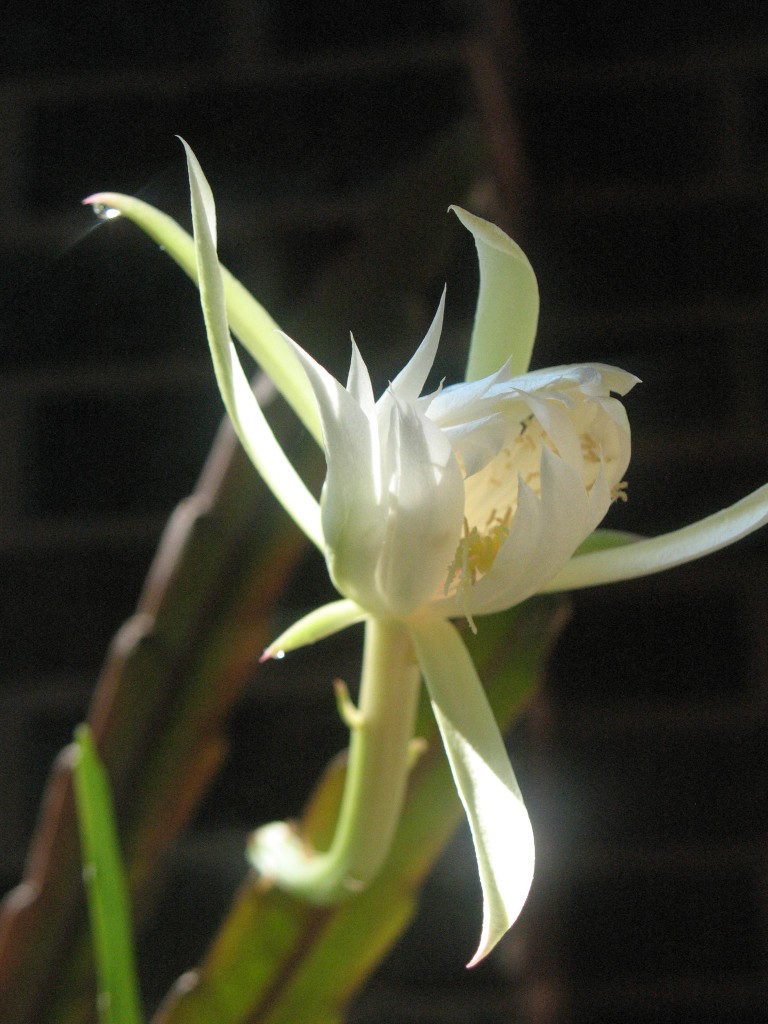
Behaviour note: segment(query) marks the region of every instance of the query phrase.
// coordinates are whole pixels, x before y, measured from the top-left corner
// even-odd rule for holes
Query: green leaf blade
[[[141,1024],[142,1019],[133,945],[131,918],[127,887],[107,776],[99,757],[89,728],[83,724],[76,732],[73,773],[83,860],[83,876],[86,884],[93,945],[99,986],[98,1005],[102,1024]]]

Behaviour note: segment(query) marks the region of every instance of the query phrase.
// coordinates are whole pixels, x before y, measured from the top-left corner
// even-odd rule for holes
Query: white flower
[[[619,494],[630,454],[630,432],[624,408],[610,393],[626,393],[637,380],[623,371],[602,365],[567,366],[512,378],[507,364],[490,377],[420,396],[436,354],[443,316],[443,297],[432,325],[413,357],[375,404],[368,370],[354,343],[346,388],[296,345],[318,401],[328,470],[321,498],[321,520],[328,571],[354,617],[402,621],[410,633],[473,835],[485,900],[483,933],[473,964],[486,955],[520,913],[533,878],[534,848],[531,827],[502,742],[464,642],[445,619],[465,615],[474,627],[473,616],[508,608],[534,593],[550,580],[603,518],[613,498]],[[280,826],[257,840],[252,859],[276,874],[291,840]],[[330,630],[317,619],[299,625],[303,643]],[[277,651],[290,641],[286,634],[273,645]]]
[[[602,365],[566,366],[512,378],[506,365],[490,377],[420,396],[436,354],[443,314],[443,300],[422,345],[374,405],[369,373],[355,344],[346,388],[296,345],[319,404],[328,470],[321,500],[323,538],[330,574],[339,591],[372,616],[407,619],[425,607],[444,617],[473,616],[509,608],[542,588],[602,520],[613,498],[618,496],[630,456],[630,432],[624,408],[610,393],[625,394],[637,380],[629,373]]]
[[[342,694],[341,705],[352,731],[345,791],[333,844],[327,852],[307,851],[289,827],[279,822],[257,831],[251,853],[254,864],[284,887],[321,902],[357,890],[376,874],[388,849],[404,794],[419,677],[423,675],[473,837],[484,896],[483,930],[473,964],[486,955],[518,915],[530,887],[535,856],[531,828],[499,731],[466,647],[450,619],[501,611],[538,592],[572,589],[656,572],[719,549],[768,523],[768,485],[704,521],[648,541],[596,530],[612,500],[623,497],[631,441],[626,415],[618,399],[636,383],[632,374],[595,363],[527,373],[538,319],[538,291],[533,271],[521,250],[500,229],[462,210],[454,211],[474,236],[480,264],[480,290],[465,383],[421,394],[435,358],[442,323],[443,301],[422,345],[376,403],[365,364],[355,345],[346,387],[277,330],[270,316],[217,261],[214,200],[195,156],[187,146],[195,242],[168,217],[134,198],[104,192],[85,201],[125,213],[161,244],[198,283],[214,365],[225,406],[247,452],[278,500],[325,556],[332,579],[344,597],[305,616],[268,647],[265,658],[313,642],[357,622],[366,621],[366,640],[358,709]],[[272,434],[250,388],[229,335],[230,325],[324,448],[328,470],[320,505],[308,490]]]

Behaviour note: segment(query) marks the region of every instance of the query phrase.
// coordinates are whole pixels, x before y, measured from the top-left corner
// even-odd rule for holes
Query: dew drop
[[[280,650],[280,651],[275,652],[274,657],[275,660],[281,660],[285,658],[285,651]]]
[[[93,212],[98,219],[107,221],[116,219],[121,216],[121,211],[101,203],[93,203],[92,208]]]

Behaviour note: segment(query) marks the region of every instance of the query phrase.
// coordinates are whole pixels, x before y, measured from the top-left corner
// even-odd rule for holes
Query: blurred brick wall
[[[8,17],[0,93],[0,290],[0,576],[2,580],[0,690],[0,877],[15,882],[46,766],[80,716],[109,636],[131,610],[165,515],[192,485],[219,418],[193,289],[173,265],[125,224],[98,227],[77,205],[84,194],[104,187],[136,192],[184,217],[184,179],[175,132],[195,143],[220,199],[224,256],[279,316],[289,315],[325,257],[355,237],[386,175],[477,104],[463,44],[469,20],[456,5],[232,3],[161,6],[148,12],[93,4],[77,16],[65,8],[16,4]],[[540,870],[531,907],[493,966],[466,981],[456,961],[470,948],[476,923],[456,919],[475,898],[462,899],[448,858],[425,897],[430,913],[388,967],[360,1020],[506,1022],[513,1004],[523,1021],[582,1024],[766,1020],[766,541],[756,538],[741,548],[664,577],[575,596],[572,622],[555,653],[548,683],[513,741],[539,834]],[[627,401],[636,438],[628,502],[611,513],[613,526],[657,533],[715,510],[766,480],[768,272],[767,219],[768,18],[758,4],[685,5],[521,3],[518,9],[485,3],[484,47],[495,58],[508,113],[521,123],[525,167],[495,168],[497,179],[520,189],[499,196],[540,276],[543,304],[538,364],[600,358],[633,369],[645,382]],[[233,765],[201,818],[206,827],[238,822],[257,709],[251,701],[233,724]],[[515,138],[516,121],[494,126]],[[422,985],[409,991],[418,959]]]
[[[627,503],[612,510],[610,525],[654,534],[715,511],[767,480],[768,274],[765,119],[768,16],[762,5],[714,3],[708,6],[600,3],[586,7],[548,2],[519,4],[526,62],[508,77],[520,104],[532,189],[530,250],[544,293],[541,340],[548,362],[598,358],[632,369],[644,382],[627,400],[635,440]],[[524,998],[525,1019],[583,1024],[669,1024],[686,1021],[755,1022],[766,1020],[768,768],[766,537],[667,575],[574,596],[574,616],[555,652],[547,687],[530,715],[530,792],[539,814],[539,883],[520,937],[529,929],[530,985]]]

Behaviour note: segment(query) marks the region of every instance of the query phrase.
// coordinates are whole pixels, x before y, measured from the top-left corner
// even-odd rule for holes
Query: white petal
[[[528,895],[534,870],[534,841],[530,822],[496,722],[469,654],[454,627],[443,619],[427,618],[410,623],[410,629],[456,784],[469,821],[476,853],[483,894],[483,923],[480,944],[469,966],[473,966],[486,956],[517,918]]]
[[[471,421],[458,426],[443,428],[443,432],[450,442],[455,452],[461,459],[466,477],[471,477],[485,467],[500,451],[507,437],[509,427],[501,415],[493,415],[477,421]]]
[[[353,337],[351,337],[352,353],[347,384],[347,390],[363,411],[371,423],[373,423],[375,414],[375,402],[369,373]]]
[[[575,557],[546,585],[541,588],[544,592],[553,592],[597,585],[648,575],[686,563],[727,546],[768,524],[768,484],[731,506],[691,525],[655,538],[642,540],[623,546],[593,552]]]
[[[455,206],[451,208],[474,236],[480,265],[480,287],[466,375],[468,381],[478,380],[494,372],[509,360],[513,374],[524,373],[529,365],[538,322],[539,304],[538,284],[531,266],[521,249],[498,227]]]
[[[577,471],[545,448],[541,460],[541,497],[537,496],[531,488],[520,482],[518,489],[518,502],[510,533],[500,550],[489,572],[478,581],[464,598],[458,593],[445,603],[438,602],[436,608],[448,614],[461,615],[468,610],[472,615],[489,614],[514,606],[536,593],[561,569],[579,545],[605,514],[611,497],[606,496],[603,508],[593,506]]]
[[[213,200],[208,184],[191,149],[184,143],[187,152],[195,245],[201,302],[217,381],[225,406],[239,438],[255,467],[278,500],[297,524],[319,548],[323,545],[318,504],[306,487],[274,436],[251,389],[229,335],[224,290],[215,244],[215,214],[212,208]]]
[[[428,413],[429,417],[442,428],[459,425],[467,421],[487,416],[490,411],[494,411],[500,391],[506,396],[506,392],[502,386],[510,380],[509,367],[505,364],[493,374],[480,380],[452,385],[444,388],[430,402]]]
[[[291,342],[306,372],[316,396],[320,411],[327,464],[327,473],[321,501],[323,533],[326,557],[334,583],[345,596],[353,598],[371,611],[381,611],[375,592],[375,572],[384,540],[386,513],[375,432],[378,424],[371,423],[356,401],[338,381],[300,347]]]
[[[558,400],[546,397],[546,393],[541,397],[537,394],[531,394],[526,397],[528,406],[564,460],[572,467],[580,467],[583,462],[580,439],[575,429],[573,420],[566,405]]]
[[[611,391],[623,396],[640,381],[635,375],[616,367],[599,363],[586,363],[582,364],[569,364],[532,371],[510,379],[510,386],[523,391],[539,390],[545,388],[560,391],[575,386],[585,393],[593,396],[606,395]]]
[[[318,404],[322,425],[325,451],[330,475],[333,465],[333,473],[345,474],[345,482],[352,493],[359,490],[362,479],[366,488],[372,488],[373,465],[372,460],[371,424],[355,398],[323,367],[296,343],[289,339],[308,377]]]
[[[420,395],[434,362],[442,330],[446,293],[444,288],[434,319],[421,344],[409,361],[391,383],[391,391],[399,400],[414,403]]]
[[[444,578],[460,536],[464,510],[464,486],[460,468],[448,440],[440,430],[412,406],[394,398],[388,446],[383,454],[384,470],[388,477],[389,509],[385,540],[377,573],[377,581],[381,594],[385,595],[390,614],[406,614],[431,597]]]

